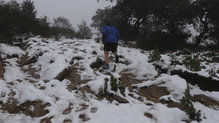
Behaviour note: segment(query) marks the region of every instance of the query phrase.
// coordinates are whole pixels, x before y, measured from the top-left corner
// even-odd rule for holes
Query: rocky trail
[[[73,123],[88,122],[92,123],[103,122],[109,123],[134,122],[138,123],[149,122],[155,123],[188,122],[192,121],[185,112],[185,109],[180,101],[184,97],[189,97],[191,101],[195,104],[195,107],[202,111],[201,122],[207,122],[211,121],[216,123],[219,119],[215,117],[211,119],[213,112],[215,116],[219,114],[219,99],[215,98],[219,92],[208,92],[201,90],[195,86],[191,85],[184,79],[177,75],[169,75],[165,73],[159,73],[151,63],[146,62],[149,53],[134,48],[120,47],[120,64],[113,63],[114,57],[111,56],[110,70],[103,70],[103,55],[98,53],[102,52],[101,45],[90,40],[74,40],[64,39],[61,41],[48,40],[39,38],[33,38],[26,41],[19,48],[19,53],[15,52],[1,55],[0,62],[0,75],[1,79],[0,98],[0,109],[1,113],[0,121],[4,123],[9,123],[16,119],[19,122],[29,122],[54,123]]]

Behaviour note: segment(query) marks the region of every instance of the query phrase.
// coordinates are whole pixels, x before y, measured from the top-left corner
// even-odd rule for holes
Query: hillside
[[[111,57],[110,70],[103,70],[104,57],[103,54],[103,44],[97,43],[93,40],[61,39],[57,41],[53,39],[45,39],[38,37],[34,37],[26,40],[16,46],[9,46],[4,44],[0,44],[0,78],[0,123],[10,123],[14,122],[19,123],[79,123],[83,122],[92,123],[186,123],[190,122],[195,123],[199,121],[202,123],[219,123],[219,65],[218,60],[219,53],[207,51],[199,52],[193,52],[185,50],[172,53],[161,54],[161,59],[157,61],[149,62],[152,51],[143,51],[139,49],[128,47],[124,44],[120,44],[118,48],[118,52],[120,56],[120,63],[115,64],[113,54]],[[183,63],[188,63],[191,56],[199,56],[201,69],[198,71],[193,70]],[[182,102],[184,96],[189,97],[189,101],[194,105],[194,111],[196,116],[187,116],[186,109]],[[197,116],[200,109],[200,117]]]

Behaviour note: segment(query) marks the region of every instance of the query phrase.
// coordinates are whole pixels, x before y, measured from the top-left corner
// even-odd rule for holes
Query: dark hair
[[[111,26],[111,23],[109,19],[105,19],[104,21],[104,25],[105,24],[109,26]]]

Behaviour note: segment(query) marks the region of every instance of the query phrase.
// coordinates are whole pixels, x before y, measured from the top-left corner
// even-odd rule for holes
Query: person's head
[[[105,25],[111,26],[111,23],[109,19],[105,19],[104,22]]]

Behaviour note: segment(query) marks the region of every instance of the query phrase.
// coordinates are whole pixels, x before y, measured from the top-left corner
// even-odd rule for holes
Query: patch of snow
[[[204,91],[199,88],[200,87],[189,85],[190,87],[190,93],[192,96],[196,95],[200,95],[201,94],[206,96],[211,97],[216,100],[219,101],[219,95],[218,97],[219,93],[219,92],[215,91],[210,92],[208,91]]]
[[[25,52],[18,47],[12,46],[11,46],[4,44],[0,43],[0,53],[2,54],[11,55],[16,54],[20,56],[21,55],[25,54]]]
[[[141,96],[134,92],[130,92],[126,86],[124,96],[118,91],[113,93],[110,89],[110,84],[108,81],[108,91],[128,100],[130,102],[126,104],[121,104],[116,101],[110,102],[105,99],[99,101],[95,95],[86,92],[83,94],[77,90],[69,90],[67,85],[72,84],[69,80],[58,81],[54,79],[62,70],[72,65],[78,70],[82,80],[89,80],[87,83],[79,85],[79,87],[88,86],[95,93],[99,93],[99,88],[104,86],[105,78],[110,79],[110,76],[99,71],[91,68],[90,64],[94,62],[98,56],[102,60],[104,60],[103,45],[92,40],[67,39],[63,38],[59,41],[52,39],[45,39],[38,37],[34,37],[25,41],[28,45],[27,52],[29,57],[37,56],[37,61],[31,64],[32,67],[37,69],[36,74],[40,75],[40,79],[34,79],[33,84],[28,81],[33,78],[22,70],[27,70],[29,66],[27,65],[20,67],[17,62],[17,58],[6,59],[5,74],[4,72],[5,80],[0,79],[0,101],[6,103],[8,98],[10,98],[12,91],[16,93],[13,97],[20,104],[28,100],[41,100],[45,103],[51,104],[45,109],[49,110],[49,113],[41,117],[35,118],[22,114],[10,114],[6,111],[0,110],[0,122],[9,123],[13,122],[22,123],[28,122],[39,123],[41,119],[52,117],[51,122],[56,123],[60,123],[67,119],[69,119],[76,123],[84,122],[79,117],[80,114],[84,114],[91,120],[85,121],[89,123],[177,123],[184,122],[189,117],[183,111],[177,108],[170,108],[163,104],[150,102],[145,97],[142,102],[136,99]],[[155,84],[162,87],[166,87],[171,93],[160,98],[160,100],[171,100],[177,102],[183,97],[187,86],[186,81],[177,75],[172,75],[162,74],[157,77],[158,73],[154,66],[148,62],[149,51],[142,52],[139,49],[129,48],[118,46],[118,54],[122,56],[120,59],[121,63],[116,64],[111,61],[110,64],[111,69],[104,72],[110,72],[115,78],[119,78],[121,72],[126,72],[133,74],[138,79],[144,82],[134,85],[140,88],[140,87],[149,86]],[[217,123],[219,120],[217,116],[219,113],[218,111],[207,107],[199,103],[194,103],[195,107],[203,112],[207,118],[200,122],[203,123]],[[17,54],[20,56],[26,53],[17,47],[9,46],[0,44],[1,48],[1,51],[8,55]],[[202,94],[209,96],[219,101],[218,96],[219,92],[213,92],[201,91],[198,87],[193,87],[190,90],[191,95]],[[189,70],[183,65],[171,66],[171,57],[162,53],[161,58],[164,68],[169,66],[186,71]],[[214,67],[219,68],[219,64],[209,64],[201,63],[207,68],[195,73],[208,76],[208,69]],[[71,104],[72,108],[69,114],[63,114],[63,112]],[[175,60],[182,62],[185,57],[182,55],[178,55]],[[97,112],[91,112],[91,107],[97,107]],[[144,115],[146,112],[152,115],[151,119]],[[113,66],[117,66],[115,72],[113,70]],[[145,105],[148,101],[153,105]],[[83,108],[83,104],[88,106],[87,108]],[[43,55],[38,56],[40,53]],[[129,95],[131,93],[133,97]],[[115,57],[110,54],[113,58]],[[13,84],[8,83],[13,82]]]
[[[19,66],[18,68],[17,59],[15,58],[11,59],[8,59],[6,60],[8,63],[7,62],[5,68],[4,66],[5,70],[4,77],[6,81],[11,82],[9,81],[14,81],[18,79],[22,79],[26,77],[26,76],[23,72]]]

